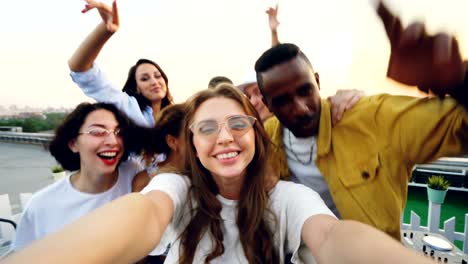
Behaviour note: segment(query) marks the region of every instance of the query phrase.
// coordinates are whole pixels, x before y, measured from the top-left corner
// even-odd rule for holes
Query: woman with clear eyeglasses
[[[71,112],[57,129],[49,148],[51,154],[64,169],[71,172],[67,176],[35,193],[29,201],[19,222],[13,247],[15,251],[21,250],[32,242],[58,230],[98,207],[131,192],[132,180],[136,173],[142,169],[140,165],[131,160],[124,162],[127,157],[124,135],[129,126],[129,121],[113,104],[97,103],[82,103]]]
[[[292,253],[291,263],[313,263],[312,256],[319,263],[431,263],[429,259],[407,249],[387,235],[369,226],[350,220],[337,220],[316,192],[302,185],[290,182],[280,181],[270,190],[265,183],[267,154],[270,143],[253,107],[232,85],[224,84],[213,90],[206,90],[198,93],[187,102],[183,139],[186,147],[186,171],[182,173],[164,173],[154,178],[142,192],[127,195],[99,209],[69,226],[5,260],[5,263],[23,263],[40,258],[40,263],[132,263],[151,252],[163,252],[168,242],[173,242],[165,263],[284,263],[286,254]]]

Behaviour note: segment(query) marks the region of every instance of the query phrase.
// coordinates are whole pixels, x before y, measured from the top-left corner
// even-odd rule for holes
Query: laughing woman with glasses
[[[291,254],[291,263],[312,263],[311,256],[320,263],[430,263],[424,257],[408,250],[385,234],[369,226],[352,221],[341,221],[336,219],[316,192],[304,186],[290,182],[280,181],[270,190],[265,183],[267,154],[270,142],[254,108],[232,85],[224,84],[213,90],[205,90],[195,95],[187,104],[184,135],[187,168],[185,175],[166,173],[154,178],[140,194],[130,194],[99,209],[81,220],[10,258],[4,263],[25,263],[40,255],[42,263],[132,263],[156,247],[155,252],[163,252],[168,241],[173,243],[165,263],[284,263],[286,255]],[[63,250],[55,251],[58,246]]]
[[[133,177],[141,169],[140,165],[136,164],[130,160],[125,162],[127,156],[124,135],[129,125],[128,119],[112,104],[98,103],[94,104],[82,103],[70,114],[58,128],[50,145],[50,152],[62,166],[65,169],[72,172],[62,179],[35,193],[30,200],[24,210],[18,226],[13,247],[15,251],[20,250],[34,241],[54,232],[98,207],[130,192]]]

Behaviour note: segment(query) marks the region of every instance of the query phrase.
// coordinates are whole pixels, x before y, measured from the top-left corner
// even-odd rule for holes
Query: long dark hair
[[[88,115],[94,111],[103,109],[112,112],[119,125],[124,144],[124,153],[120,161],[127,160],[129,147],[128,145],[129,141],[128,131],[129,133],[129,127],[132,126],[131,122],[123,113],[119,111],[115,105],[106,103],[81,103],[70,113],[56,130],[55,135],[49,146],[49,150],[51,154],[64,169],[72,171],[80,169],[80,158],[79,153],[72,152],[68,144],[73,140],[77,138],[80,129]]]
[[[224,253],[222,221],[220,214],[222,206],[216,196],[219,192],[218,188],[209,171],[198,160],[193,142],[193,135],[188,126],[193,120],[195,113],[201,104],[209,99],[218,97],[231,99],[240,104],[247,114],[260,119],[257,113],[246,97],[239,92],[235,87],[226,83],[218,85],[215,89],[205,90],[196,94],[187,102],[186,117],[184,124],[185,142],[187,147],[186,164],[192,184],[189,194],[192,209],[192,218],[181,236],[181,255],[178,263],[192,263],[198,245],[204,234],[208,232],[213,242],[214,247],[206,258],[205,264]],[[265,185],[264,177],[267,161],[266,155],[270,142],[261,122],[257,121],[254,125],[255,139],[255,155],[247,167],[245,180],[241,188],[240,198],[238,205],[237,225],[239,230],[239,236],[246,257],[249,263],[279,263],[279,255],[274,246],[273,235],[266,220],[267,215],[271,215],[268,205],[269,198]]]
[[[131,143],[131,152],[144,153],[144,155],[152,156],[163,153],[168,155],[172,152],[166,141],[166,136],[170,135],[178,138],[181,135],[185,113],[185,104],[174,104],[166,107],[159,112],[155,119],[157,124],[153,127],[134,126],[131,130],[131,138],[129,142]]]
[[[138,103],[141,110],[144,110],[145,107],[150,106],[151,108],[151,102],[137,91],[136,73],[136,69],[142,64],[151,64],[155,66],[158,70],[165,81],[167,90],[166,92],[166,96],[162,99],[161,104],[161,109],[169,105],[173,104],[173,98],[170,92],[169,87],[168,80],[167,76],[160,66],[156,63],[148,59],[139,59],[134,66],[129,69],[128,77],[122,91],[126,92],[129,95],[135,97]]]

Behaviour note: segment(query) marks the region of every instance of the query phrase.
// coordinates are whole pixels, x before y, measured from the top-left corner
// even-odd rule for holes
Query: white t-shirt
[[[318,194],[305,186],[291,182],[279,181],[275,187],[270,193],[270,207],[277,220],[274,237],[275,247],[283,250],[279,250],[281,264],[287,254],[292,254],[292,263],[303,263],[304,259],[311,256],[301,239],[301,232],[304,222],[310,217],[317,214],[325,214],[333,216],[333,214],[326,206]],[[178,238],[185,229],[190,220],[189,206],[187,194],[190,186],[190,181],[187,177],[170,173],[163,173],[153,178],[149,184],[142,190],[143,194],[156,190],[162,191],[170,196],[174,204],[174,214],[159,244],[150,255],[161,255],[166,249],[166,245],[172,244],[167,256],[165,263],[178,263],[180,242]],[[220,195],[216,196],[223,206],[220,214],[223,220],[224,240],[225,254],[211,261],[211,263],[247,263],[239,238],[238,229],[236,224],[237,208],[237,201],[227,199]],[[212,242],[209,234],[204,234],[198,246],[193,263],[204,263],[205,257],[212,249]]]
[[[283,127],[283,138],[289,171],[291,172],[291,181],[298,183],[303,184],[317,192],[331,211],[340,219],[340,216],[332,197],[327,184],[323,176],[315,163],[317,155],[317,144],[316,137],[297,138],[287,129]]]
[[[33,194],[22,214],[21,218],[17,227],[16,236],[12,246],[13,250],[17,251],[25,247],[34,241],[40,239],[49,234],[59,230],[67,224],[72,222],[91,211],[123,195],[130,193],[132,189],[132,181],[136,173],[142,169],[139,164],[130,160],[122,163],[118,168],[119,175],[115,184],[108,190],[104,192],[95,194],[81,192],[74,188],[70,182],[70,178],[75,172],[71,173],[62,179],[44,188]]]

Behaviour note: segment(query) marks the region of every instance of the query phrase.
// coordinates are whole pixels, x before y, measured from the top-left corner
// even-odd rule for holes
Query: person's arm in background
[[[361,98],[365,95],[364,91],[353,89],[346,89],[344,90],[338,90],[335,95],[328,97],[328,99],[331,103],[332,124],[335,125],[342,117],[343,113],[347,110],[351,109],[359,100]],[[271,41],[272,47],[280,44],[278,33],[278,28],[280,23],[277,16],[278,14],[279,6],[277,3],[274,7],[269,7],[266,11],[268,18],[269,26],[271,33]]]
[[[388,7],[380,0],[378,0],[376,12],[382,21],[389,40],[391,49],[387,75],[391,79],[407,85],[412,85],[425,92],[430,92],[442,98],[448,94],[453,97],[444,99],[430,98],[414,99],[397,96],[380,97],[381,103],[374,119],[381,131],[380,138],[386,138],[393,151],[398,159],[409,166],[418,163],[426,163],[441,157],[456,156],[468,153],[468,116],[466,112],[468,108],[467,95],[468,90],[466,77],[467,73],[467,64],[462,60],[457,40],[453,36],[443,33],[431,35],[426,32],[422,23],[414,23],[404,28],[399,17],[392,13]]]
[[[433,263],[431,260],[411,250],[406,248],[400,243],[384,233],[370,226],[355,221],[347,220],[340,220],[328,215],[315,215],[308,218],[303,225],[301,234],[303,240],[316,259],[317,263],[411,263],[415,264],[424,263]]]
[[[457,40],[455,37],[445,33],[440,33],[432,35],[428,34],[423,23],[415,22],[404,28],[399,17],[392,13],[382,0],[378,0],[376,11],[384,26],[391,46],[391,51],[387,74],[388,77],[394,80],[407,85],[417,86],[421,91],[434,94],[443,97],[448,94],[468,109],[468,62],[462,59]]]
[[[118,11],[116,1],[114,1],[111,8],[103,3],[92,0],[86,0],[87,3],[85,7],[82,11],[83,14],[95,8],[98,10],[103,21],[88,35],[71,57],[68,62],[70,69],[75,72],[83,72],[89,70],[92,66],[99,53],[105,44],[110,38],[119,28],[119,22]]]
[[[82,12],[85,13],[93,9],[97,9],[103,21],[92,31],[80,45],[68,61],[68,64],[71,71],[70,75],[72,79],[88,97],[92,98],[98,102],[104,102],[114,104],[132,120],[142,126],[154,126],[153,122],[147,120],[153,117],[147,117],[141,110],[136,98],[122,91],[110,81],[107,78],[103,72],[94,62],[104,45],[119,28],[119,19],[117,5],[116,1],[113,2],[112,7],[101,2],[97,2],[93,0],[86,0],[86,4]]]
[[[272,47],[277,45],[280,43],[277,30],[280,23],[279,22],[277,18],[278,7],[279,7],[277,3],[276,5],[273,9],[273,7],[269,7],[266,11],[266,12],[268,15],[269,26],[271,33],[271,41]]]

